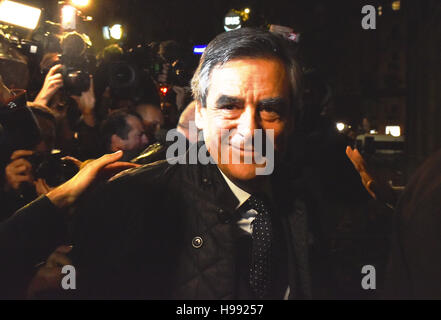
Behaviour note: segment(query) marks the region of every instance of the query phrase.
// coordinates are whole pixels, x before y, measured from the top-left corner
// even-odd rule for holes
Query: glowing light
[[[400,10],[401,5],[401,1],[397,0],[399,1],[393,1],[392,4],[392,10],[396,11]]]
[[[35,29],[38,24],[41,14],[41,9],[40,9],[8,0],[0,2],[0,21],[11,24],[31,30]]]
[[[249,8],[245,8],[244,11],[247,15],[248,14],[250,13],[250,9]]]
[[[84,7],[88,5],[89,4],[89,0],[72,0],[72,5],[73,5],[77,7]]]
[[[62,20],[61,24],[63,29],[68,30],[74,30],[76,27],[76,19],[77,9],[69,5],[64,5],[62,8],[61,20]]]
[[[123,34],[123,29],[121,25],[120,24],[116,24],[112,26],[109,31],[110,31],[110,35],[113,39],[118,40],[120,40],[122,38]]]
[[[386,131],[385,129],[386,135],[390,134],[391,135],[394,137],[399,137],[401,134],[401,130],[400,126],[386,126]]]
[[[205,50],[207,46],[208,45],[201,45],[197,46],[194,46],[193,49],[193,53],[196,54],[203,54],[203,53]]]
[[[161,93],[165,96],[167,94],[168,90],[168,88],[166,87],[161,87],[160,89]]]
[[[336,124],[337,130],[340,131],[340,132],[344,130],[345,126],[345,124],[340,122]]]

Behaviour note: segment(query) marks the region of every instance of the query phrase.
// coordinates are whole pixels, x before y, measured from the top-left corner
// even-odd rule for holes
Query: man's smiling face
[[[217,162],[220,169],[232,180],[247,181],[256,178],[256,168],[265,167],[265,164],[245,164],[242,160],[247,157],[256,155],[256,147],[247,143],[253,139],[255,129],[272,130],[274,134],[274,148],[276,152],[282,150],[283,138],[291,124],[287,121],[290,119],[289,100],[289,82],[284,65],[278,59],[256,58],[233,59],[220,67],[215,67],[211,73],[210,82],[205,108],[198,103],[196,113],[196,122],[198,127],[203,130],[205,142],[210,154]],[[230,162],[222,164],[221,151],[230,155],[229,160],[232,154],[241,159],[240,164]],[[229,135],[224,134],[229,130]]]

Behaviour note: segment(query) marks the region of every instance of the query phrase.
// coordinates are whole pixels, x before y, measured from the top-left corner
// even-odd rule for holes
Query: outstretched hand
[[[114,163],[121,158],[123,154],[122,150],[111,154],[107,154],[98,159],[89,162],[72,178],[63,184],[51,191],[46,195],[55,206],[59,208],[63,208],[72,205],[89,186],[96,180],[105,176],[109,169],[113,173],[138,166],[139,165],[128,163],[118,164]]]

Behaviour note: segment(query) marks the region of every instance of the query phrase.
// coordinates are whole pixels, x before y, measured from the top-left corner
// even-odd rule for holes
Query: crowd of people
[[[60,52],[46,52],[41,62],[42,85],[35,93],[27,92],[28,102],[17,84],[1,85],[1,106],[10,112],[2,121],[0,256],[0,296],[18,298],[133,298],[234,299],[359,298],[362,265],[376,264],[381,272],[385,272],[389,246],[385,242],[362,246],[357,240],[357,232],[369,233],[369,215],[381,211],[385,226],[392,219],[396,196],[368,168],[359,152],[348,147],[353,144],[347,137],[338,133],[333,122],[322,113],[331,103],[317,85],[302,89],[302,70],[296,57],[295,46],[285,38],[267,31],[246,28],[218,35],[208,46],[191,81],[170,79],[170,70],[177,70],[181,62],[174,41],[162,42],[157,50],[158,63],[156,68],[134,70],[121,60],[125,53],[116,45],[109,46],[97,57],[97,72],[88,74],[83,90],[73,90],[63,57],[68,37],[61,39]],[[255,162],[240,164],[221,161],[220,149],[225,148],[242,157],[257,150],[243,148],[252,139],[255,128],[274,132],[275,170],[269,177],[255,174],[263,165]],[[172,129],[186,138],[186,151],[176,157],[186,157],[195,149],[197,154],[208,154],[214,162],[193,164],[167,161],[167,132]],[[64,290],[61,284],[65,265],[73,265],[78,272],[76,290]],[[362,216],[363,223],[339,238],[334,235],[342,230],[346,216]],[[413,297],[411,285],[400,291],[388,290],[395,296]],[[136,80],[125,86],[120,75],[131,71]],[[413,281],[401,267],[401,280]],[[69,41],[79,41],[80,34],[69,34]],[[196,126],[201,135],[191,135],[191,126]],[[380,257],[373,252],[379,248],[384,251]],[[392,258],[405,259],[395,251]],[[14,125],[7,127],[8,116]],[[18,142],[26,134],[26,143]],[[119,74],[113,70],[125,67]],[[402,265],[395,260],[392,266]],[[348,256],[357,257],[355,263]]]

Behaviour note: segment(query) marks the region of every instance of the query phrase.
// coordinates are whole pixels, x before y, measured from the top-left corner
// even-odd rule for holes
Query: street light
[[[245,8],[244,11],[247,15],[248,14],[250,13],[250,9],[249,8]]]

